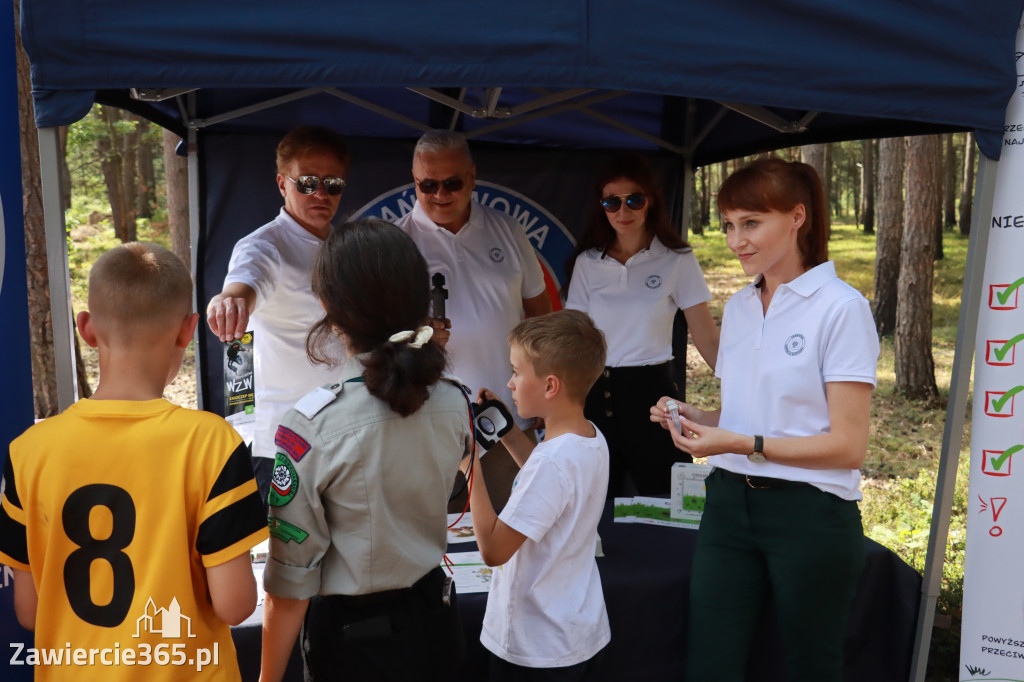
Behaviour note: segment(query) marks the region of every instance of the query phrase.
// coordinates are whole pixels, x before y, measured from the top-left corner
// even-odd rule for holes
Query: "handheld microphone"
[[[449,291],[445,288],[446,278],[442,273],[435,273],[431,279],[432,287],[430,292],[430,296],[432,309],[432,316],[437,319],[446,319],[445,301],[449,296]]]
[[[512,415],[499,400],[491,399],[480,404],[472,403],[474,422],[475,437],[478,443],[488,450],[499,442],[501,438],[513,428],[514,424]]]

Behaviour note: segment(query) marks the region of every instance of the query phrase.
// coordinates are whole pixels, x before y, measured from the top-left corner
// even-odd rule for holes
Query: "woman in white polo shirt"
[[[827,260],[828,222],[820,181],[810,165],[773,158],[757,161],[731,175],[719,190],[718,201],[729,246],[754,281],[731,297],[724,309],[716,373],[721,379],[721,410],[709,413],[681,403],[682,434],[667,419],[665,397],[651,408],[651,419],[668,428],[677,447],[695,457],[706,457],[716,467],[706,482],[707,496],[691,575],[688,680],[743,681],[750,645],[769,594],[774,596],[791,680],[841,681],[847,619],[865,558],[859,505],[860,467],[867,452],[871,394],[875,384],[879,344],[869,304],[857,290],[837,278],[833,262]]]
[[[649,420],[649,407],[662,395],[676,395],[677,390],[670,373],[674,313],[682,309],[697,350],[713,369],[718,349],[719,332],[707,304],[710,293],[692,249],[670,226],[665,202],[650,167],[641,156],[630,154],[613,157],[600,169],[595,182],[595,202],[601,207],[579,243],[569,266],[571,272],[566,307],[588,313],[605,335],[608,347],[607,367],[586,398],[585,413],[607,439],[610,455],[609,498],[626,494],[627,473],[642,496],[669,493],[671,465],[677,461],[691,461],[689,456],[674,448],[670,437]]]

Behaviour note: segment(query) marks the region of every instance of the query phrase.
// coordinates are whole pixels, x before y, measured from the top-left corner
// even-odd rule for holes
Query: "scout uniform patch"
[[[280,507],[286,505],[294,498],[299,486],[299,479],[292,463],[284,453],[279,452],[276,456],[268,500],[269,506]]]
[[[298,462],[310,449],[310,444],[304,439],[292,430],[282,425],[278,429],[275,435],[275,445],[280,448],[291,457],[294,461]]]

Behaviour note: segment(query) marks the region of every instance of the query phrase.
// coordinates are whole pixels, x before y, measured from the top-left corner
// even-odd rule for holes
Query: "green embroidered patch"
[[[279,452],[276,456],[268,500],[269,506],[278,507],[286,505],[294,498],[299,486],[299,479],[292,463],[284,453]]]
[[[297,544],[301,544],[309,535],[307,532],[296,526],[280,519],[273,517],[268,517],[268,525],[272,536],[286,543],[294,540]]]

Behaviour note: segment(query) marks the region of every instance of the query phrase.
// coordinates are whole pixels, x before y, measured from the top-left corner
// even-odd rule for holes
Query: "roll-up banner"
[[[1024,473],[1024,192],[1024,35],[1024,30],[1018,29],[1017,48],[1018,87],[1008,106],[1001,159],[997,165],[993,211],[985,228],[990,230],[984,275],[984,289],[979,314],[974,378],[969,497],[959,680],[1024,681]]]
[[[9,443],[33,422],[33,405],[27,300],[27,283],[23,220],[16,62],[15,47],[14,13],[0,11],[0,64],[7,64],[0,69],[0,224],[0,318],[4,329],[0,336],[0,356],[3,368],[0,377],[0,468],[6,463]],[[25,665],[15,666],[10,664],[11,653],[19,646],[31,647],[32,635],[18,625],[13,608],[13,571],[8,567],[0,566],[0,652],[0,680],[15,682],[32,680],[33,669]]]

